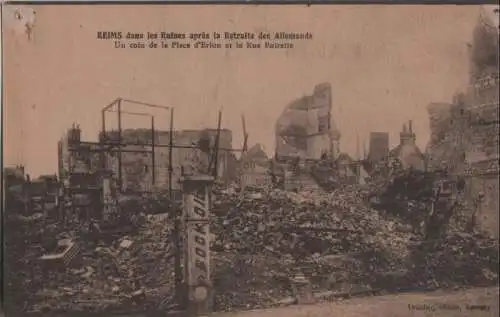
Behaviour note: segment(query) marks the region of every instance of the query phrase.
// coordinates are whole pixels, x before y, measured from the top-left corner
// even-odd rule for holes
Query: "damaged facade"
[[[339,152],[339,147],[340,133],[333,123],[331,114],[332,106],[332,99],[331,86],[326,82],[315,87],[312,95],[303,97],[296,100],[289,104],[278,119],[275,127],[276,149],[276,157],[281,160],[286,160],[292,158],[297,158],[309,160],[318,160],[325,156],[335,158]]]
[[[472,208],[479,208],[478,223],[480,227],[498,237],[498,178],[499,168],[498,164],[499,104],[498,25],[498,21],[494,21],[485,9],[482,9],[473,33],[473,38],[470,47],[470,59],[469,86],[465,93],[456,93],[451,104],[431,104],[428,108],[431,126],[431,139],[427,147],[428,161],[429,170],[446,169],[451,173],[467,177],[467,198]]]
[[[276,122],[276,153],[274,166],[283,161],[287,163],[283,175],[285,187],[290,190],[309,189],[317,189],[319,184],[364,184],[369,176],[369,167],[387,156],[389,151],[389,133],[371,132],[370,145],[370,154],[364,153],[365,159],[353,159],[348,154],[340,152],[340,139],[341,135],[332,118],[332,96],[330,84],[324,83],[316,86],[312,95],[299,98],[288,105]]]
[[[100,218],[104,207],[103,186],[103,179],[106,175],[103,169],[103,159],[108,159],[102,156],[102,147],[96,144],[87,143],[82,141],[82,132],[79,126],[73,125],[63,136],[58,143],[58,169],[59,181],[62,187],[61,195],[63,198],[61,202],[63,209],[70,210],[68,213],[58,216],[67,220],[76,218],[88,220],[91,218]],[[115,180],[112,185],[113,190],[116,190],[117,184]]]
[[[122,144],[120,151],[118,145],[110,148],[108,145],[102,146],[98,143],[85,142],[81,140],[81,130],[77,127],[72,127],[65,135],[59,143],[59,172],[62,179],[67,179],[66,175],[70,171],[75,172],[84,171],[96,174],[102,166],[102,162],[104,158],[106,169],[111,170],[116,183],[119,172],[119,154],[121,150],[121,175],[122,179],[121,190],[135,192],[149,192],[159,189],[168,189],[169,183],[169,149],[170,135],[168,131],[155,131],[155,146],[153,151],[151,130],[143,129],[128,129],[122,130],[121,140]],[[174,147],[172,151],[172,189],[177,190],[181,189],[178,181],[183,174],[195,173],[199,169],[208,170],[211,154],[198,149],[198,143],[203,135],[207,135],[210,140],[208,152],[212,151],[217,135],[217,129],[207,129],[203,130],[190,130],[174,131],[173,138]],[[221,129],[219,137],[219,149],[217,161],[218,169],[218,176],[222,182],[228,182],[236,179],[236,159],[232,151],[232,131],[225,129]],[[118,142],[118,131],[106,132],[105,143],[110,144],[114,141]],[[70,150],[71,146],[78,147],[78,151]],[[101,149],[105,149],[105,155],[101,155]]]

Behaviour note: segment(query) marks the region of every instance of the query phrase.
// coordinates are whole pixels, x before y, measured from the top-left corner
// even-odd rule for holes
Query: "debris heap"
[[[17,263],[16,275],[20,271],[25,273],[22,281],[11,280],[16,284],[22,283],[29,292],[16,295],[25,299],[27,303],[23,309],[30,312],[49,312],[54,313],[71,311],[92,312],[121,311],[128,312],[136,310],[155,309],[169,300],[173,293],[173,277],[172,246],[171,242],[172,227],[166,217],[149,215],[137,231],[132,231],[129,235],[111,239],[101,239],[91,242],[82,235],[73,234],[75,243],[79,245],[80,253],[77,261],[63,268],[45,268],[40,265],[40,256],[45,253],[43,244],[33,243],[20,257]],[[40,228],[43,239],[38,240],[43,242],[52,233],[51,227]],[[68,232],[56,235],[52,232],[55,237],[65,237],[73,235]],[[9,249],[17,249],[13,241]],[[31,228],[36,228],[32,223]]]
[[[278,295],[285,295],[289,289],[286,279],[300,270],[315,282],[316,290],[325,286],[325,280],[332,279],[331,275],[339,273],[339,267],[319,259],[334,255],[357,254],[357,258],[354,264],[340,269],[347,279],[367,277],[376,272],[389,271],[403,267],[409,256],[408,244],[414,237],[413,232],[396,219],[392,220],[384,219],[376,210],[369,208],[365,201],[365,189],[354,186],[348,186],[329,193],[294,193],[277,190],[256,190],[239,193],[225,191],[218,194],[214,204],[211,231],[217,236],[212,247],[219,258],[226,254],[233,254],[225,260],[232,263],[224,271],[220,265],[215,267],[216,273],[223,276],[234,275],[231,279],[233,286],[226,285],[218,290],[218,296],[232,298],[236,304],[264,297],[263,302],[271,303],[269,292],[274,293],[274,300],[280,299]],[[258,279],[266,277],[269,282],[257,291]],[[237,289],[239,296],[246,296],[249,300],[235,299]],[[261,276],[254,275],[260,268]],[[244,293],[244,281],[248,290]],[[260,261],[263,257],[268,260]]]
[[[231,191],[222,191],[217,194],[213,210],[214,215],[211,230],[217,237],[213,244],[216,259],[227,264],[214,266],[217,283],[218,308],[226,310],[272,306],[289,293],[290,289],[287,278],[301,271],[311,280],[316,290],[332,289],[337,284],[344,282],[391,290],[444,287],[453,287],[463,285],[492,285],[498,281],[498,240],[475,234],[462,233],[460,226],[449,226],[447,233],[437,242],[424,242],[406,217],[398,217],[370,208],[369,198],[371,189],[355,185],[338,188],[330,193],[295,193],[276,190],[256,189],[238,193]],[[417,206],[409,205],[415,213],[425,211],[425,202]],[[419,202],[419,198],[409,197],[415,205]],[[451,262],[456,272],[450,269]]]
[[[338,188],[331,192],[306,192],[296,193],[270,189],[248,189],[242,192],[228,189],[216,191],[213,197],[211,224],[212,242],[213,279],[216,293],[215,302],[216,310],[234,310],[260,308],[277,305],[291,294],[290,278],[300,272],[308,277],[315,290],[330,290],[340,283],[353,283],[375,287],[380,286],[386,287],[391,283],[382,278],[388,272],[404,272],[404,284],[409,287],[449,287],[466,284],[484,285],[498,282],[498,241],[478,235],[459,233],[457,227],[452,227],[449,234],[439,241],[422,243],[411,227],[399,217],[387,215],[370,207],[369,199],[370,189],[353,185]],[[126,203],[129,209],[137,210],[144,220],[134,222],[138,227],[126,234],[116,235],[111,239],[98,239],[91,241],[79,232],[62,232],[57,224],[48,225],[42,217],[18,220],[15,226],[16,232],[6,230],[6,272],[13,272],[8,277],[6,300],[14,304],[15,298],[22,299],[15,304],[26,311],[45,312],[90,311],[107,312],[158,309],[166,304],[173,294],[172,216],[156,214],[150,210],[170,208],[165,196],[158,197],[137,197]],[[44,242],[50,237],[57,239],[72,239],[78,246],[80,258],[67,268],[43,271],[38,265],[38,259],[54,241]]]

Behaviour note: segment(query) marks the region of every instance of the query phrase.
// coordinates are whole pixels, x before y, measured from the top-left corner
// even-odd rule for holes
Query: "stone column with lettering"
[[[213,182],[213,177],[203,175],[199,176],[187,176],[181,179],[183,191],[184,210],[183,219],[185,237],[184,242],[184,249],[186,296],[187,309],[190,316],[196,316],[211,312],[213,304],[213,290],[210,271],[210,248],[209,213],[210,189]]]
[[[107,220],[113,208],[113,201],[111,193],[111,185],[110,178],[103,176],[101,180],[102,182],[102,194],[103,208],[103,212],[99,217],[103,219]]]

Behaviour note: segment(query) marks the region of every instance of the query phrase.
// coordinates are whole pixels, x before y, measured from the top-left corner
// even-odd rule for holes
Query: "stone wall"
[[[152,170],[151,166],[152,161],[152,157],[151,153],[140,153],[126,152],[122,154],[122,190],[128,190],[136,192],[147,192],[151,191],[153,187]],[[118,153],[116,152],[108,156],[107,167],[113,171],[114,178],[118,180]],[[146,150],[146,147],[133,146],[135,147],[128,147],[127,150],[135,149]]]
[[[453,105],[447,114],[443,116],[441,121],[431,119],[431,138],[428,144],[426,151],[429,157],[428,166],[430,170],[438,169],[444,164],[458,173],[468,162],[480,160],[479,156],[485,159],[498,153],[498,134],[499,130],[498,117],[498,104],[488,104],[490,105],[474,106],[468,107],[460,105]]]
[[[478,208],[478,225],[484,230],[492,234],[497,238],[499,237],[499,225],[498,214],[499,210],[498,197],[499,185],[498,174],[492,173],[488,174],[485,174],[479,177],[477,176],[472,176],[467,179],[467,194],[469,202],[469,206],[473,208]],[[484,194],[483,201],[476,207],[474,200],[478,198],[480,191]]]
[[[431,131],[431,137],[427,149],[427,166],[430,171],[444,167],[454,174],[466,176],[467,180],[467,198],[472,213],[474,208],[478,208],[478,224],[482,230],[486,231],[498,237],[498,227],[499,207],[498,203],[499,147],[499,112],[498,93],[495,101],[490,90],[483,90],[486,94],[480,93],[476,95],[478,90],[469,90],[464,103],[455,104],[448,107],[441,107],[441,112],[429,111]],[[475,207],[474,203],[481,192],[485,195],[483,201]],[[495,89],[498,91],[498,81]],[[486,99],[490,103],[483,103]],[[473,91],[474,95],[469,94]]]
[[[140,144],[144,145],[127,145],[122,153],[122,166],[123,188],[138,191],[150,191],[154,189],[168,189],[169,183],[169,148],[164,146],[156,146],[155,151],[155,182],[153,186],[152,153],[141,153],[127,152],[127,150],[151,150],[152,138],[151,131],[146,129],[131,129],[122,131],[122,142]],[[193,172],[202,165],[208,168],[208,155],[197,149],[189,148],[174,148],[172,152],[172,188],[180,189],[179,179],[183,171],[187,173]],[[221,150],[218,157],[219,175],[224,180],[232,175],[229,170],[232,158],[231,151],[224,151],[232,148],[232,131],[222,129],[220,135],[219,146]],[[174,131],[173,140],[174,145],[189,147],[196,145],[203,132],[208,133],[213,147],[217,133],[215,129],[207,130],[192,130]],[[168,145],[170,141],[169,131],[156,131],[155,136],[155,145]],[[116,177],[118,174],[118,165],[117,152],[108,158],[108,165],[113,171]],[[108,141],[117,139],[117,131],[107,132]]]

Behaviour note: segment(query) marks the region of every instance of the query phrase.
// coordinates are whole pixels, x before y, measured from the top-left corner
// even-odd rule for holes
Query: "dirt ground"
[[[480,317],[499,316],[499,288],[480,288],[450,292],[440,291],[428,293],[418,293],[377,296],[350,299],[304,306],[292,306],[281,308],[234,313],[216,314],[217,317],[335,317],[421,317]]]

